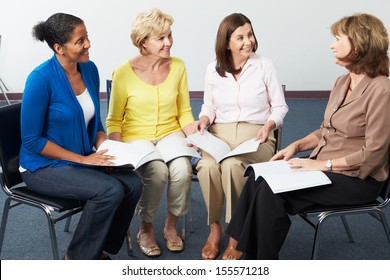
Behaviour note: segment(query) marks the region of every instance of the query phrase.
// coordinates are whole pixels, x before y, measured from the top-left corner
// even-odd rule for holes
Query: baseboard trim
[[[328,99],[329,97],[330,91],[322,90],[321,91],[315,90],[304,91],[294,90],[286,90],[285,95],[286,99]],[[203,91],[190,91],[190,98],[193,100],[203,100]],[[8,91],[7,96],[10,101],[20,101],[22,97],[22,93],[9,93]],[[107,98],[106,92],[101,92],[99,97],[103,100],[106,100]],[[0,93],[0,101],[5,101],[5,99],[4,95]]]

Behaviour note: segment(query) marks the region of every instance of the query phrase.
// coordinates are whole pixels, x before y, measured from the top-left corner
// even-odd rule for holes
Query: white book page
[[[192,147],[188,146],[188,143],[185,138],[172,134],[165,137],[158,142],[156,146],[165,162],[168,162],[178,157],[185,156],[195,157],[200,158],[200,154]]]
[[[224,157],[225,158],[236,155],[254,152],[257,151],[258,148],[260,144],[260,140],[255,140],[255,138],[251,139],[250,139],[242,143],[235,148]]]
[[[129,164],[136,168],[141,160],[147,155],[152,153],[155,149],[153,145],[150,141],[142,140],[137,140],[126,143],[107,139],[102,143],[97,151],[100,151],[104,149],[108,149],[106,154],[111,155],[117,157],[113,161],[115,166],[120,166]]]
[[[245,173],[247,176],[249,168],[253,168],[256,178],[260,177],[260,176],[264,178],[274,193],[277,193],[295,190],[324,185],[331,184],[330,180],[323,172],[319,171],[300,171],[290,168],[287,161],[282,160],[277,160],[279,161],[274,161],[252,164],[247,167]]]
[[[215,158],[216,162],[218,162],[227,154],[231,151],[231,150],[228,144],[220,139],[212,135],[212,134],[205,130],[202,135],[198,132],[187,136],[187,140],[191,143],[203,150],[207,152],[209,154]]]
[[[261,141],[256,141],[253,139],[248,140],[242,143],[238,146],[235,149],[231,150],[228,144],[222,140],[216,137],[207,131],[205,130],[203,134],[197,133],[189,135],[187,138],[188,141],[213,156],[217,163],[226,158],[235,155],[248,153],[256,151]]]

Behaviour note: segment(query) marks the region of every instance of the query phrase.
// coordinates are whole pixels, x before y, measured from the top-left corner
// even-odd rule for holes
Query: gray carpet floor
[[[338,218],[328,220],[324,229],[318,258],[323,259],[337,260],[341,259],[348,260],[372,260],[379,259],[390,260],[390,246],[381,224],[368,215],[354,215],[348,219],[355,242],[349,243],[341,222]],[[20,206],[10,211],[2,252],[0,259],[9,260],[51,259],[52,255],[47,224],[44,216],[39,210],[24,206]],[[194,182],[192,186],[191,206],[192,214],[192,223],[186,225],[187,235],[185,241],[185,250],[180,253],[171,253],[166,249],[162,231],[166,214],[164,197],[160,204],[159,212],[155,220],[155,232],[157,241],[164,253],[155,260],[201,260],[201,250],[207,238],[209,232],[206,220],[206,209],[198,183]],[[287,101],[290,109],[284,121],[282,137],[282,147],[295,140],[318,128],[321,122],[323,113],[327,100],[317,99],[296,99]],[[305,260],[310,259],[314,230],[298,217],[293,216],[291,229],[280,253],[280,258],[286,260]],[[118,255],[111,258],[120,260],[145,260],[149,259],[141,253],[136,243],[135,238],[139,225],[138,219],[134,218],[131,227],[133,250],[132,256],[128,256],[125,243]],[[72,219],[70,232],[63,232],[64,222],[57,223],[57,232],[60,255],[64,255],[78,221],[78,215]],[[192,105],[195,118],[200,110],[201,101],[194,100]],[[0,215],[2,215],[2,207],[6,196],[4,192],[0,192]],[[221,243],[220,258],[228,240],[225,234]],[[102,100],[102,119],[107,115],[106,102]],[[385,210],[388,219],[390,219],[390,207]],[[182,227],[179,222],[178,228]]]

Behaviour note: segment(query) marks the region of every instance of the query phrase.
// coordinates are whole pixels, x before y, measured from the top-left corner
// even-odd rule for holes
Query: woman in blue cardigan
[[[20,168],[23,179],[32,190],[45,195],[64,198],[73,198],[86,203],[75,232],[64,259],[107,259],[109,254],[117,254],[121,247],[132,218],[136,205],[142,192],[142,182],[135,172],[123,171],[107,174],[103,168],[96,169],[87,165],[111,166],[113,158],[106,154],[107,150],[93,152],[107,138],[100,119],[99,80],[98,71],[94,63],[89,60],[90,43],[84,22],[79,18],[68,14],[58,13],[49,17],[47,21],[38,23],[33,29],[33,36],[40,41],[45,41],[54,52],[54,56],[34,69],[27,79],[23,96],[21,119],[22,143],[20,155]]]

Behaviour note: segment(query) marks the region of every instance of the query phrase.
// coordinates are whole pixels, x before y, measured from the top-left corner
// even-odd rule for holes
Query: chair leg
[[[378,213],[381,218],[381,222],[384,228],[387,238],[390,244],[390,230],[387,219],[385,215],[382,211],[378,211]]]
[[[313,243],[311,259],[313,260],[317,260],[318,259],[319,243],[318,239],[319,241],[320,232],[319,234],[320,229],[318,226],[315,230],[314,238]]]
[[[343,215],[341,216],[340,216],[344,226],[346,232],[350,243],[354,243],[354,239],[353,238],[348,224],[346,219],[344,215]]]
[[[0,254],[1,256],[2,249],[5,233],[6,226],[8,218],[8,216],[11,200],[9,199],[8,198],[5,202],[3,210],[2,220],[0,232]]]
[[[125,241],[127,246],[128,256],[133,256],[132,245],[131,235],[130,228],[129,228],[126,235],[126,239]]]
[[[66,220],[65,227],[64,228],[64,232],[69,232],[70,223],[71,223],[72,216],[69,216]]]
[[[46,215],[48,222],[49,229],[51,242],[52,247],[53,259],[59,260],[60,259],[59,256],[58,246],[56,234],[55,227],[55,225],[51,216],[51,214],[44,211]]]
[[[183,215],[182,218],[182,222],[181,237],[183,241],[184,241],[186,237],[187,225],[188,223],[190,230],[191,233],[194,232],[193,225],[192,205],[191,196],[191,190],[190,190],[188,202],[188,210],[187,214]]]
[[[318,222],[315,227],[315,231],[313,243],[312,254],[311,259],[314,260],[318,259],[319,245],[320,245],[319,241],[321,237],[322,233],[322,224],[325,220],[326,216],[321,216],[318,221]]]

